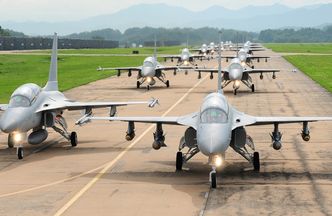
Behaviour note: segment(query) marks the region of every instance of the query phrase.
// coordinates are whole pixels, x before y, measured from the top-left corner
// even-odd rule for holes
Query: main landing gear
[[[77,133],[75,132],[71,132],[70,134],[67,130],[67,124],[65,120],[61,115],[57,115],[55,118],[55,123],[59,125],[61,128],[58,127],[54,125],[53,126],[52,128],[58,133],[63,136],[63,137],[69,141],[70,141],[72,147],[76,147],[78,143]]]

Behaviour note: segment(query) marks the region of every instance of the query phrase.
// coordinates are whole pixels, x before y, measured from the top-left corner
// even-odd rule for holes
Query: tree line
[[[234,43],[241,43],[248,40],[252,41],[268,43],[270,42],[277,43],[324,42],[332,42],[332,25],[329,25],[322,28],[305,28],[295,29],[291,28],[279,29],[270,29],[264,30],[258,33],[254,32],[242,31],[227,29],[221,29],[208,27],[200,28],[154,28],[150,27],[138,28],[130,28],[123,32],[109,28],[100,30],[70,34],[62,38],[77,39],[108,40],[113,40],[118,41],[122,44],[132,44],[130,43],[143,44],[147,41],[153,41],[155,37],[159,41],[175,41],[181,44],[197,45],[214,41],[216,43],[219,39],[219,31],[222,30],[222,41],[231,41]],[[0,25],[0,36],[28,37],[23,33],[1,28]]]

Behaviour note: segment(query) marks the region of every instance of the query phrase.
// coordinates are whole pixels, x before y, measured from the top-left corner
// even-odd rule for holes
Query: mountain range
[[[205,26],[258,32],[265,29],[275,29],[289,27],[297,28],[298,27],[314,27],[332,23],[332,4],[320,4],[296,8],[291,8],[280,4],[276,4],[268,6],[248,6],[237,10],[233,10],[217,5],[208,8],[200,11],[191,11],[182,7],[172,6],[164,4],[138,4],[112,14],[108,14],[92,17],[77,21],[59,22],[18,22],[6,21],[0,22],[0,25],[5,28],[12,29],[23,32],[30,35],[47,35],[51,34],[55,31],[63,35],[78,32],[109,28],[116,29],[123,31],[132,27],[146,27],[144,26],[169,28],[178,27],[190,27],[197,28]]]

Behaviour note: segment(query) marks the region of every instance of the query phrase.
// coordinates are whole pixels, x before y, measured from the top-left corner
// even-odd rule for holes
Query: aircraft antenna
[[[222,72],[221,59],[221,37],[222,31],[219,31],[219,42],[218,57],[218,93],[223,94],[222,83],[222,75],[221,70]]]

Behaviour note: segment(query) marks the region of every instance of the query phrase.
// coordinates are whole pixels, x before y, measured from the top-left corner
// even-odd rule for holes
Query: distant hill
[[[230,10],[218,5],[210,7],[201,11],[191,11],[181,7],[171,6],[164,4],[139,4],[117,12],[116,13],[97,16],[78,21],[60,22],[53,23],[41,22],[1,22],[4,27],[24,32],[28,34],[39,35],[51,34],[56,31],[62,34],[70,34],[76,32],[89,31],[108,28],[115,29],[122,31],[129,28],[136,27],[162,27],[166,28],[185,27],[199,28],[204,27],[211,27],[252,31],[258,32],[264,29],[271,28],[275,29],[289,26],[296,27],[310,27],[319,26],[328,23],[332,23],[332,4],[320,4],[298,8],[291,8],[278,4],[267,6],[250,6],[235,10]]]
[[[123,33],[116,30],[108,29],[80,33],[64,36],[65,38],[86,39],[115,40],[119,41],[123,45],[130,45],[131,43],[142,44],[147,41],[153,41],[156,35],[158,41],[165,42],[169,42],[171,41],[184,44],[188,41],[189,45],[197,45],[214,41],[218,41],[219,37],[219,29],[208,27],[193,29],[195,28],[153,28],[149,27],[139,28],[129,28]],[[325,25],[314,28],[289,28],[271,29],[263,30],[259,33],[226,29],[222,29],[222,41],[228,41],[230,40],[234,43],[239,42],[243,42],[248,40],[262,42],[332,42],[332,25]]]

